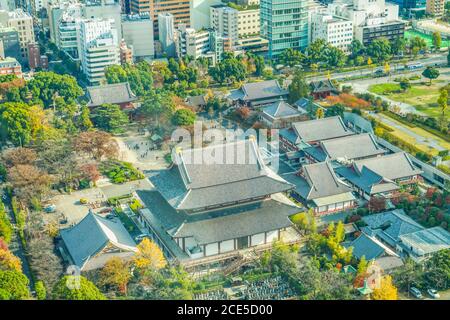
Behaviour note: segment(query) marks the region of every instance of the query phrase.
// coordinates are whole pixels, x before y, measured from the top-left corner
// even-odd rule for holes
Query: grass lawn
[[[405,92],[402,92],[399,84],[393,83],[376,84],[369,87],[369,91],[379,95],[383,95],[392,100],[409,104],[415,107],[419,111],[431,117],[436,117],[440,115],[440,110],[436,103],[439,96],[439,90],[447,83],[444,81],[435,80],[430,87],[427,83],[413,83],[411,88]],[[450,119],[450,112],[447,112],[447,118]]]
[[[438,149],[432,148],[425,144],[419,142],[413,137],[407,134],[407,133],[392,126],[386,125],[394,131],[390,133],[396,136],[400,139],[412,144],[422,151],[434,155],[438,155]],[[450,150],[450,143],[449,143],[437,136],[419,127],[413,126],[408,126],[390,117],[382,115],[398,125],[402,126],[415,133],[427,139],[432,139],[438,142],[442,147]]]

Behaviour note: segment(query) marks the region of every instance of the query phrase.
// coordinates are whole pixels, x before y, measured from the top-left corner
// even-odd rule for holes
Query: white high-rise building
[[[175,57],[177,54],[176,48],[175,37],[174,16],[170,13],[160,13],[158,16],[158,20],[159,40],[161,44],[162,48],[163,54],[168,57]]]
[[[77,34],[77,29],[81,20],[83,19],[82,15],[81,6],[75,4],[68,7],[62,15],[59,20],[56,38],[56,44],[60,50],[64,51],[71,56],[74,60],[78,59],[79,55],[78,51]]]
[[[335,17],[329,14],[317,12],[311,14],[310,33],[311,31],[311,43],[319,39],[323,39],[324,40],[331,45],[336,47],[348,53],[353,39],[353,25],[350,20],[338,17]]]
[[[120,64],[119,50],[118,45],[117,31],[112,27],[115,22],[110,19],[90,19],[86,20],[81,20],[77,31],[78,51],[80,55],[81,64],[81,68],[85,75],[90,85],[99,85],[105,78],[105,68],[111,65]]]
[[[222,4],[222,0],[190,0],[190,27],[195,28],[193,29],[199,30],[203,28],[209,28],[210,24],[210,7],[214,5]]]
[[[354,31],[354,38],[358,40],[366,46],[372,41],[379,38],[386,38],[389,40],[393,40],[398,37],[404,37],[405,24],[399,20],[399,9],[398,5],[380,0],[338,0],[328,5],[328,11],[331,15],[347,19],[352,22]]]
[[[183,24],[179,24],[177,31],[177,53],[179,57],[189,56],[195,59],[203,56],[207,56],[211,54],[210,37],[210,31],[206,30],[201,30],[197,31],[192,28],[188,28]]]
[[[237,43],[239,35],[238,34],[238,19],[239,11],[230,7],[226,5],[221,4],[219,5],[214,5],[210,7],[210,27],[217,31],[219,35],[230,39],[233,44]]]
[[[104,19],[113,19],[113,23],[112,27],[117,31],[118,40],[122,38],[121,29],[121,6],[119,2],[114,0],[91,0],[86,2],[83,8],[83,17],[87,19],[103,18]]]
[[[143,14],[127,15],[122,15],[122,34],[123,38],[128,46],[132,48],[133,57],[139,59],[149,59],[153,58],[155,53],[154,46],[154,37],[153,22],[148,12]]]

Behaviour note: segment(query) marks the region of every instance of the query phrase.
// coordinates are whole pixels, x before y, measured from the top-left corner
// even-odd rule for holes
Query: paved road
[[[373,74],[375,70],[383,67],[369,68],[352,71],[331,74],[331,78],[337,80],[358,76],[367,75]],[[437,54],[429,55],[428,57],[415,60],[414,62],[423,64],[425,66],[433,66],[437,64],[443,65],[447,63],[446,52],[441,54]],[[391,62],[391,73],[395,74],[398,67],[402,66],[406,63],[399,63]],[[317,76],[310,76],[306,78],[317,80],[324,80],[328,78],[327,74],[323,75]]]

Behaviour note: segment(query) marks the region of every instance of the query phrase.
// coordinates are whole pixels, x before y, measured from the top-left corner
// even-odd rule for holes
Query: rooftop
[[[355,161],[354,166],[358,172],[362,172],[364,167],[372,171],[382,177],[393,180],[420,174],[423,172],[416,168],[412,163],[407,154],[408,153],[402,152],[386,155],[379,157]]]
[[[287,180],[296,186],[296,192],[300,194],[304,199],[309,200],[326,197],[335,196],[337,195],[351,193],[351,189],[335,175],[331,166],[328,162],[319,162],[321,163],[310,164],[302,167],[303,176],[295,175],[288,175],[284,176]]]
[[[336,138],[355,134],[347,128],[344,124],[342,119],[338,116],[324,118],[306,121],[298,122],[293,123],[292,125],[295,131],[301,140],[308,142],[318,141]]]
[[[87,87],[87,96],[89,100],[88,106],[91,107],[99,106],[103,104],[117,104],[135,101],[137,98],[131,90],[130,86],[128,82],[122,82],[124,83],[109,84],[91,87]]]
[[[247,83],[242,85],[241,89],[238,90],[242,96],[238,98],[245,100],[256,100],[266,98],[276,97],[281,96],[288,95],[288,91],[282,88],[276,80],[269,80],[265,81],[251,83]]]
[[[109,220],[92,213],[85,216],[79,223],[71,228],[61,230],[61,236],[68,251],[74,263],[82,269],[91,257],[93,257],[103,249],[110,243],[114,246],[124,251],[128,251],[132,252],[136,251],[136,245],[128,232],[119,220]]]
[[[280,100],[268,106],[263,109],[263,113],[273,119],[292,117],[301,115],[301,113],[295,108],[283,100]]]
[[[417,255],[421,256],[450,248],[450,233],[440,227],[435,227],[427,229],[418,231],[400,236],[401,241],[405,247],[413,248],[412,249]]]
[[[236,202],[267,196],[271,194],[286,191],[294,187],[280,177],[264,164],[255,141],[252,138],[231,143],[214,145],[202,148],[182,150],[174,156],[175,163],[170,169],[161,171],[149,177],[151,181],[173,207],[180,210],[191,210],[227,204],[230,205]]]
[[[390,245],[395,246],[398,241],[400,236],[422,230],[425,228],[406,215],[402,209],[395,209],[397,210],[388,211],[376,214],[365,216],[362,219],[376,236],[380,238]]]
[[[384,154],[385,150],[380,147],[375,140],[375,138],[370,134],[360,134],[322,141],[318,147],[304,149],[305,152],[309,153],[320,161],[325,161],[321,158],[336,160],[342,159],[343,160],[349,160],[361,158],[372,157],[379,155]],[[319,149],[317,150],[310,150],[312,149]]]

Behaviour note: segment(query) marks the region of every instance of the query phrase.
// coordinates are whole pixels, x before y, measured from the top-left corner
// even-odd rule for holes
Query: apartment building
[[[150,13],[151,18],[154,23],[154,31],[157,38],[159,36],[158,21],[158,15],[161,13],[171,13],[174,17],[174,25],[176,26],[181,23],[190,26],[190,0],[131,0],[131,12],[140,14],[146,12]]]
[[[311,14],[311,25],[310,23],[311,41],[313,42],[319,39],[323,39],[324,40],[331,45],[336,47],[342,50],[347,53],[349,52],[351,44],[353,40],[353,23],[347,19],[342,18],[333,16],[329,14],[317,12]]]
[[[28,58],[28,43],[35,43],[35,37],[34,33],[33,20],[31,16],[27,13],[21,9],[17,9],[9,12],[7,11],[0,11],[0,24],[4,27],[14,28],[18,33],[20,48],[20,53],[22,60],[26,61]]]
[[[78,49],[80,56],[82,70],[86,76],[89,85],[98,85],[104,80],[105,74],[105,68],[108,66],[120,63],[119,50],[118,46],[117,31],[112,27],[114,23],[111,19],[88,19],[80,21],[77,31]]]
[[[222,36],[230,39],[233,44],[236,44],[238,40],[238,21],[239,11],[228,6],[223,4],[218,5],[212,5],[210,8],[210,27],[217,31]]]
[[[19,36],[18,31],[14,28],[6,27],[2,27],[0,30],[0,58],[12,57],[21,62],[22,60],[22,56],[20,53],[20,47]]]
[[[426,13],[434,16],[437,17],[443,16],[445,12],[445,4],[446,0],[426,0]]]
[[[238,11],[238,34],[239,38],[254,36],[259,35],[260,31],[260,8],[254,9],[242,10]]]
[[[206,55],[211,52],[210,39],[210,30],[201,30],[197,31],[192,28],[188,28],[185,24],[180,24],[176,31],[176,35],[177,53],[179,57],[191,56],[195,59]]]

